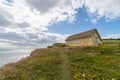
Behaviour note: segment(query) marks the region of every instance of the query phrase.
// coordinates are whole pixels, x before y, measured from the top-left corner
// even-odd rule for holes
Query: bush
[[[53,46],[60,47],[65,47],[65,44],[63,43],[54,43]]]

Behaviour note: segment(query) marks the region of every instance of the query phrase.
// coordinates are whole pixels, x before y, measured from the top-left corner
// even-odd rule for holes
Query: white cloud
[[[50,4],[50,5],[45,5],[46,4],[44,1],[40,0],[35,0],[35,3],[34,1],[26,0],[13,0],[15,1],[11,3],[3,0],[1,0],[0,3],[0,17],[1,15],[0,24],[1,22],[0,27],[1,31],[0,32],[0,36],[1,42],[6,44],[18,46],[37,46],[41,47],[45,46],[54,42],[64,42],[64,40],[67,36],[68,35],[63,35],[55,33],[50,33],[47,28],[51,24],[63,21],[73,22],[75,20],[74,15],[77,13],[75,9],[79,8],[79,6],[74,7],[75,3],[75,1],[79,1],[78,0],[72,1],[67,0],[67,1],[62,0],[58,1],[54,0],[52,2],[53,3],[56,5],[52,5],[51,6],[51,2],[47,1],[47,4]],[[38,2],[42,4],[41,5],[37,4]],[[42,6],[44,5],[44,9]],[[3,24],[3,22],[5,23],[7,24]],[[59,4],[56,4],[57,2]],[[42,10],[43,9],[45,10]]]
[[[112,38],[115,39],[120,38],[120,34],[109,34],[111,35],[107,35],[102,38],[104,39],[108,39]]]
[[[96,21],[103,17],[107,20],[105,21],[107,21],[118,18],[120,17],[120,0],[80,0],[83,1],[84,5],[87,9],[87,13],[88,12],[93,23],[96,23]]]
[[[50,33],[48,30],[48,26],[54,23],[65,21],[72,23],[76,20],[75,15],[77,14],[77,10],[78,8],[82,8],[84,6],[86,7],[91,19],[95,24],[97,19],[98,21],[101,17],[105,17],[106,20],[109,20],[117,18],[120,16],[120,4],[119,0],[105,0],[107,1],[101,0],[102,1],[96,0],[13,0],[15,1],[11,0],[10,1],[9,3],[7,0],[0,0],[0,41],[6,44],[8,44],[18,46],[44,46],[50,44],[54,42],[64,42],[64,39],[68,36],[55,33]]]

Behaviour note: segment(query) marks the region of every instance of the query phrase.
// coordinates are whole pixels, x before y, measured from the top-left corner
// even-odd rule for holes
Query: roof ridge
[[[98,30],[95,28],[90,30],[89,30],[79,33],[71,35],[72,36],[76,35],[87,32],[95,30]]]
[[[94,29],[93,29],[83,32],[69,36],[66,40],[66,41],[75,39],[80,38],[87,37],[91,35],[95,32],[97,32],[98,33],[96,28]]]

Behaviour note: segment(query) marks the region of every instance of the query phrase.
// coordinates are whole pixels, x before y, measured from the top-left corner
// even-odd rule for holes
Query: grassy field
[[[8,64],[1,69],[0,72],[0,80],[120,80],[120,41],[110,41],[104,40],[104,43],[101,45],[97,47],[83,47],[85,48],[77,47],[73,48],[67,47],[56,47],[45,49],[38,49],[32,52],[31,56],[27,58],[25,58],[20,61],[16,63],[12,63]]]

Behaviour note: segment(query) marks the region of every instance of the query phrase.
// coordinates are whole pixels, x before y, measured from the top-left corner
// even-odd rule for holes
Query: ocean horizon
[[[16,62],[22,59],[23,58],[24,58],[30,55],[30,52],[0,52],[0,67],[1,67],[8,63]]]

